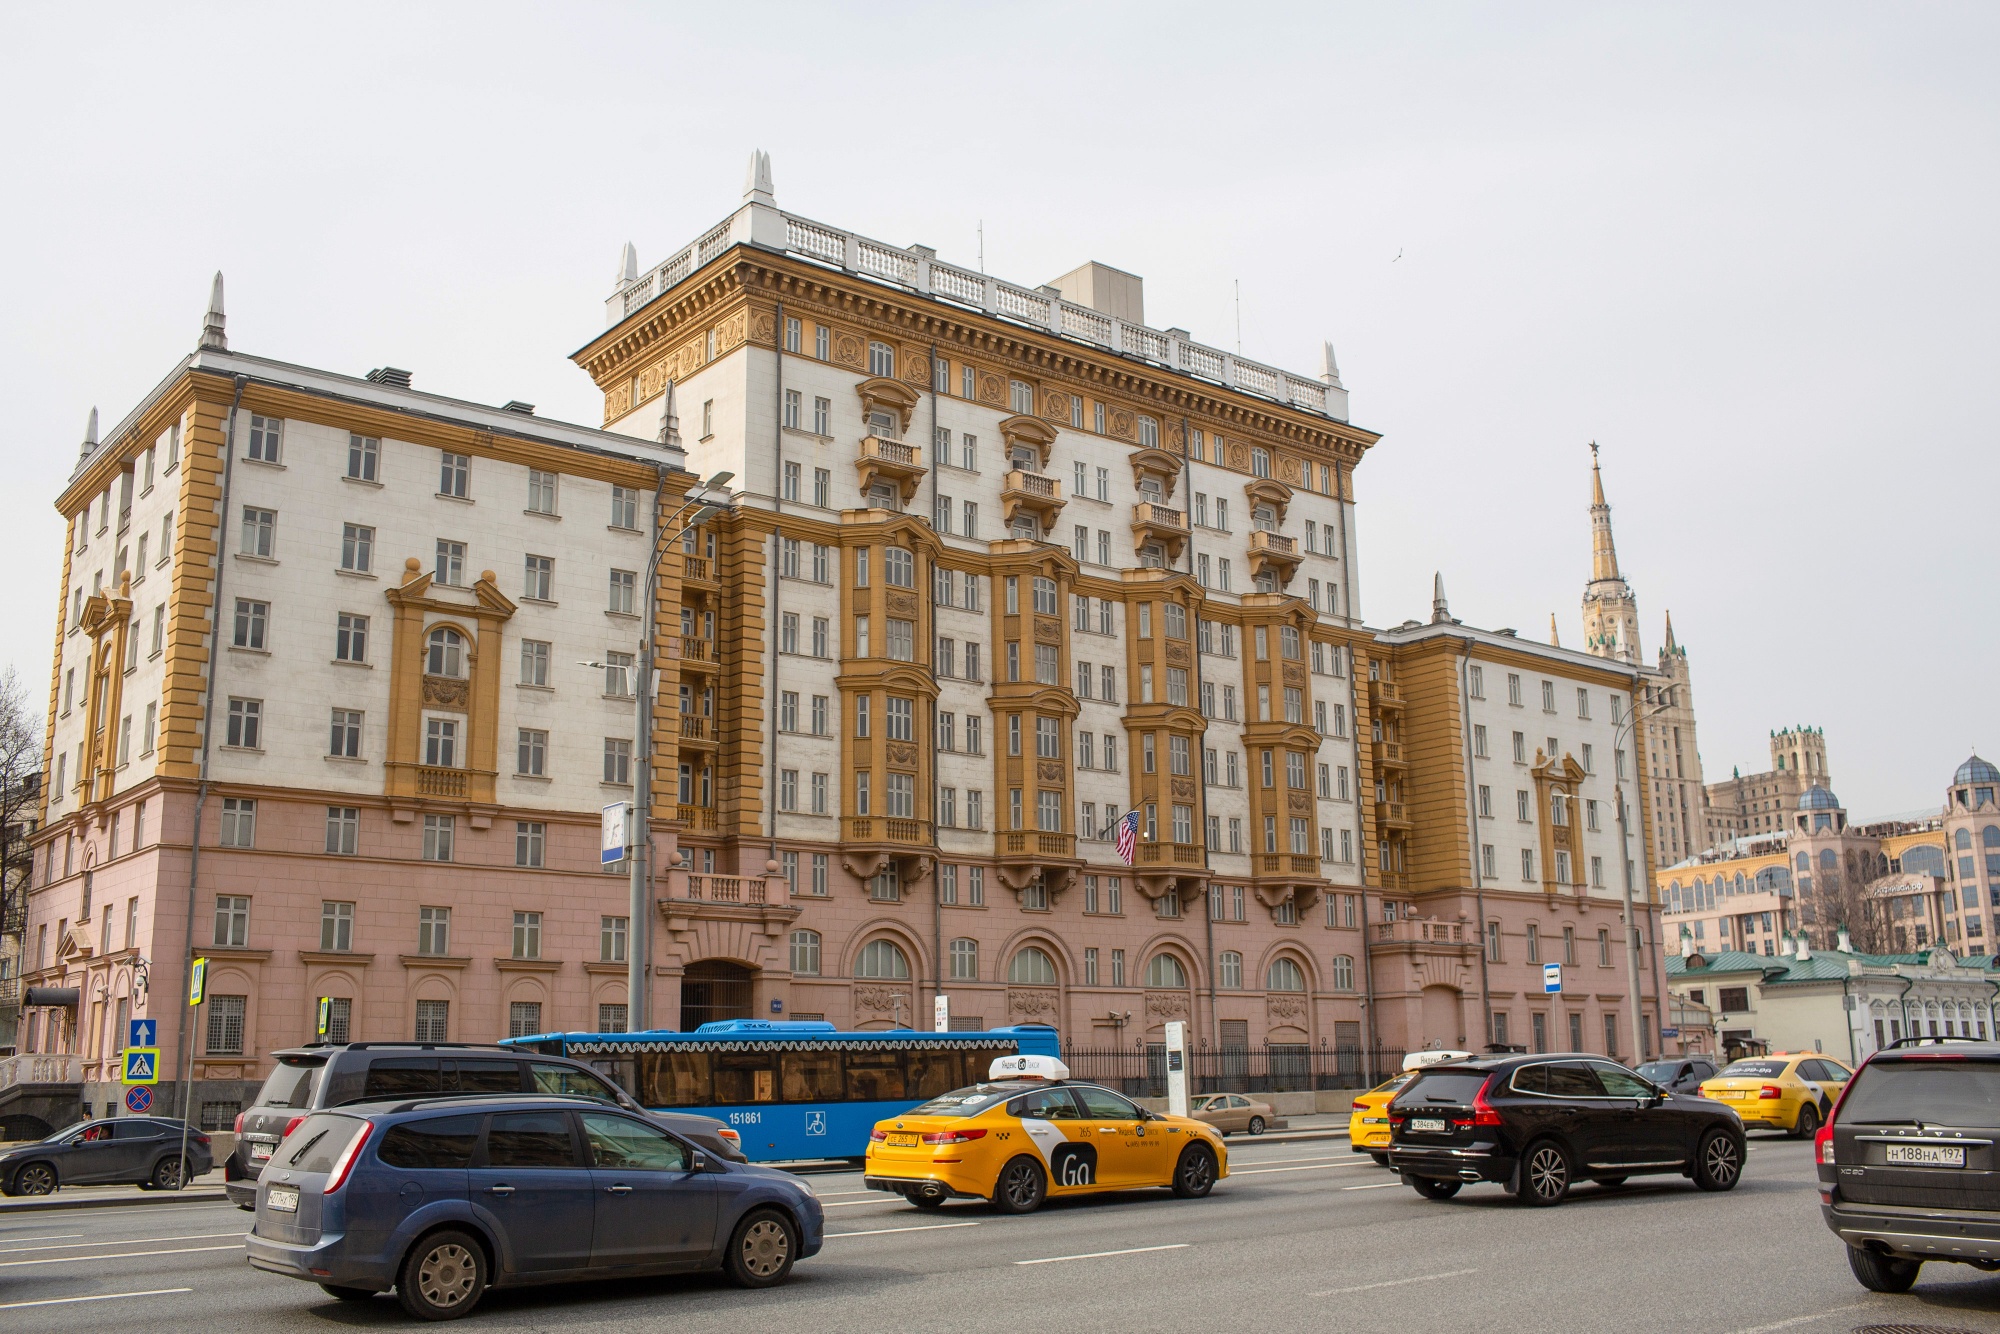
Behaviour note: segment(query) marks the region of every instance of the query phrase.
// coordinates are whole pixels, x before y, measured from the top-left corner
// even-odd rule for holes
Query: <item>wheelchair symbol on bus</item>
[[[806,1111],[805,1132],[808,1136],[824,1136],[826,1132],[826,1113],[822,1110]]]

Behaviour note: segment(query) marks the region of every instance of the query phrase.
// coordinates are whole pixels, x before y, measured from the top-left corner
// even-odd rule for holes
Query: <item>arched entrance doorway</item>
[[[681,990],[681,1023],[684,1030],[691,1030],[706,1022],[753,1017],[752,971],[738,964],[720,960],[704,960],[689,964],[684,972]]]

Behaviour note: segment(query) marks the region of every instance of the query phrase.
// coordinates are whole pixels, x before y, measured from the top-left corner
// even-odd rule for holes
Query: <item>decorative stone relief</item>
[[[913,385],[922,387],[927,385],[930,378],[928,369],[929,357],[927,352],[921,350],[913,352],[906,349],[900,356],[903,369],[903,379]]]
[[[1171,790],[1174,797],[1181,800],[1192,800],[1195,795],[1195,787],[1193,779],[1188,776],[1177,776],[1172,779]]]
[[[1156,1017],[1167,1020],[1187,1017],[1190,1010],[1186,993],[1174,992],[1147,992],[1145,1000],[1145,1011],[1149,1018]]]
[[[1043,409],[1043,417],[1051,422],[1065,423],[1070,419],[1072,397],[1065,393],[1051,391],[1044,394]]]
[[[1279,471],[1281,479],[1291,485],[1296,486],[1301,485],[1301,461],[1295,457],[1287,456],[1281,456],[1279,460]]]
[[[857,336],[847,333],[840,333],[835,336],[833,350],[835,363],[856,367],[865,366],[863,343]]]
[[[889,590],[886,595],[886,609],[891,614],[903,617],[915,617],[917,610],[917,603],[913,593],[899,590]]]
[[[988,373],[982,373],[979,377],[979,400],[988,404],[1001,405],[1006,402],[1006,386],[1001,377]]]
[[[1288,662],[1283,665],[1283,684],[1294,686],[1303,686],[1305,682],[1305,673],[1303,665]]]
[[[429,675],[424,675],[422,682],[422,696],[424,705],[428,707],[453,708],[467,708],[469,700],[469,682],[457,678]]]
[[[1036,617],[1034,628],[1035,643],[1043,644],[1060,644],[1062,635],[1060,622],[1052,618]]]
[[[771,312],[759,312],[755,318],[753,329],[753,340],[762,345],[775,345],[775,318]]]
[[[876,985],[857,985],[853,991],[854,1000],[858,1008],[877,1012],[890,1013],[896,1009],[897,1001],[901,1000],[905,1014],[910,1013],[908,993],[900,988]]]
[[[1247,448],[1243,443],[1231,441],[1228,446],[1227,455],[1230,468],[1241,471],[1247,470],[1248,462],[1248,453]]]
[[[1287,805],[1290,813],[1299,815],[1310,814],[1312,809],[1312,800],[1309,794],[1295,791],[1288,793]]]
[[[1272,1020],[1287,1019],[1301,1019],[1306,1015],[1307,1007],[1304,998],[1296,995],[1279,993],[1267,996],[1267,1014]]]
[[[1058,992],[1051,990],[1009,990],[1008,997],[1008,1010],[1011,1017],[1017,1020],[1033,1022],[1045,1017],[1053,1017],[1058,1013],[1060,1000]]]
[[[1052,759],[1040,759],[1037,764],[1037,779],[1044,784],[1057,784],[1062,781],[1064,772],[1061,761]]]
[[[1110,414],[1110,434],[1127,439],[1135,439],[1136,431],[1135,417],[1129,410],[1117,409]]]
[[[914,768],[917,763],[917,750],[915,745],[909,742],[891,741],[885,745],[885,756],[888,763],[893,766]]]
[[[1184,666],[1188,664],[1190,656],[1189,650],[1185,641],[1169,639],[1166,645],[1166,659],[1169,665]]]

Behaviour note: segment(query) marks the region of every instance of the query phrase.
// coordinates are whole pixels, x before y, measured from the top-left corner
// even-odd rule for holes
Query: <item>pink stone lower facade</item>
[[[1101,866],[1043,910],[1026,908],[989,867],[946,862],[889,899],[843,870],[837,849],[780,845],[780,874],[736,876],[728,861],[769,864],[770,846],[693,851],[703,871],[671,870],[659,881],[651,945],[656,979],[650,1026],[674,1029],[721,1017],[822,1017],[844,1028],[929,1027],[940,987],[961,1027],[1051,1023],[1072,1046],[1112,1051],[1160,1042],[1166,1021],[1188,1020],[1201,1046],[1386,1051],[1508,1043],[1629,1055],[1629,995],[1616,904],[1597,899],[1487,892],[1485,952],[1472,890],[1390,895],[1333,887],[1297,921],[1226,892],[1175,919]],[[421,813],[400,822],[386,804],[353,807],[354,797],[260,789],[215,789],[206,801],[192,948],[209,961],[206,1004],[194,1020],[194,1076],[222,1105],[268,1072],[271,1050],[315,1040],[320,997],[332,999],[334,1039],[491,1041],[519,1032],[624,1027],[626,878],[597,870],[596,814],[457,811],[446,862]],[[156,1018],[164,1069],[177,1078],[187,1059],[181,1043],[194,793],[151,785],[88,824],[68,822],[38,848],[26,948],[27,984],[77,989],[76,1009],[36,1008],[24,1026],[24,1049],[83,1055],[86,1081],[115,1080],[126,1019]],[[329,806],[356,811],[352,854],[328,854]],[[542,869],[524,868],[521,820],[534,814]],[[1542,964],[1566,962],[1563,995],[1542,993]],[[1650,975],[1642,980],[1649,1047],[1657,1031]],[[671,829],[658,836],[658,864],[678,860]]]

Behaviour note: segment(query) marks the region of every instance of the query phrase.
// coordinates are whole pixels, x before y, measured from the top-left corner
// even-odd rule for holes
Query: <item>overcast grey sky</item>
[[[1931,806],[1975,742],[2000,760],[1993,441],[2000,9],[1970,5],[1141,5],[373,6],[11,7],[0,13],[0,115],[4,115],[0,369],[17,459],[1,526],[0,653],[43,683],[57,610],[61,528],[53,509],[93,403],[113,423],[194,344],[212,271],[226,271],[233,348],[356,374],[386,362],[412,369],[421,388],[595,423],[601,400],[566,355],[596,333],[621,243],[654,264],[736,206],[750,148],[772,152],[780,207],[970,264],[983,219],[988,271],[1038,284],[1092,257],[1144,275],[1148,320],[1229,347],[1239,280],[1244,354],[1314,373],[1321,339],[1334,339],[1357,422],[1385,434],[1359,471],[1364,610],[1376,625],[1427,614],[1434,569],[1463,620],[1580,643],[1578,598],[1589,568],[1587,441],[1601,442],[1623,567],[1640,594],[1649,657],[1668,608],[1691,657],[1708,776],[1767,767],[1766,733],[1793,722],[1824,727],[1837,790],[1858,819]]]

